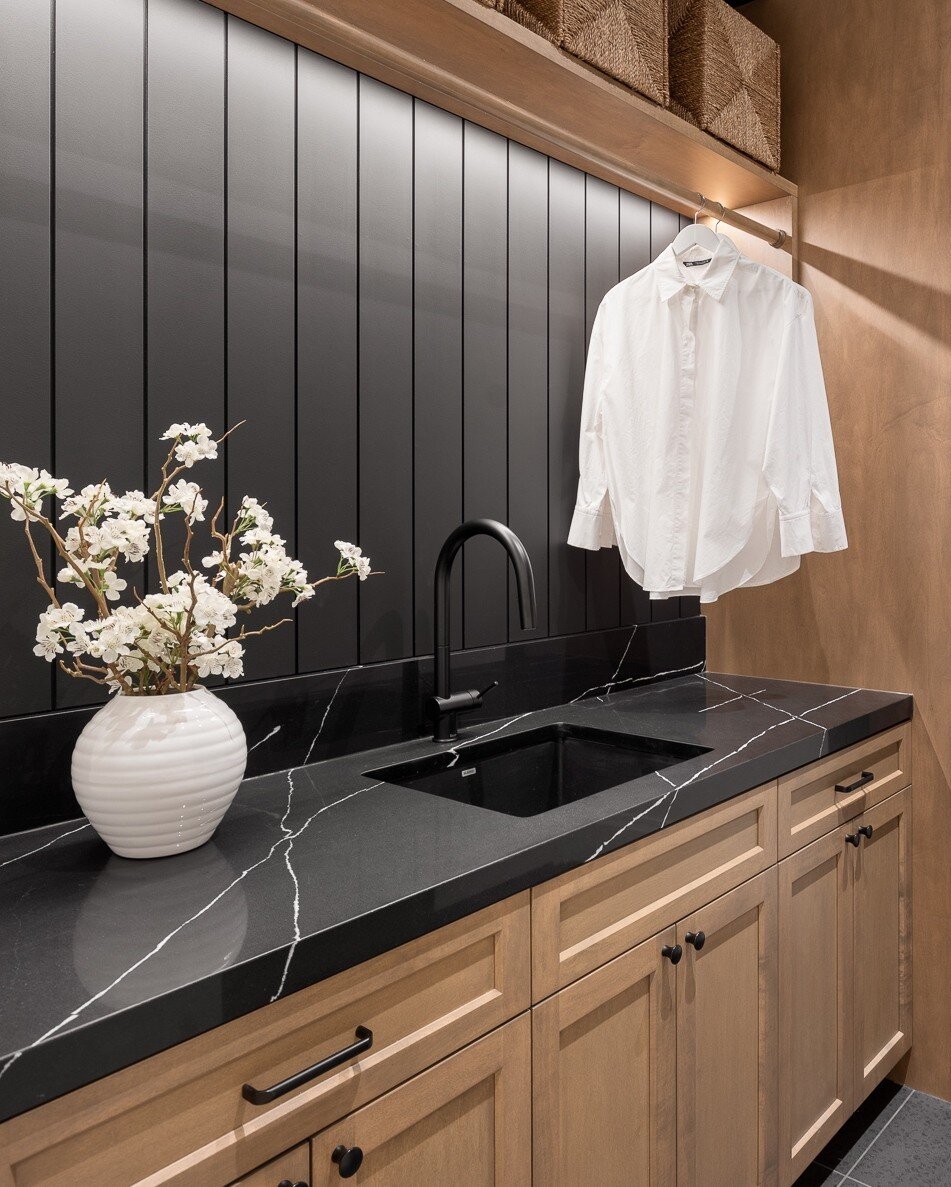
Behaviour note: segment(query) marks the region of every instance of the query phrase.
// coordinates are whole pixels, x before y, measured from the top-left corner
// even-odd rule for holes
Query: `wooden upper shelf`
[[[796,194],[797,187],[679,118],[555,48],[544,39],[474,0],[210,0],[215,6],[490,129],[628,189],[692,214],[689,202],[660,197],[669,184],[699,192],[734,209]]]

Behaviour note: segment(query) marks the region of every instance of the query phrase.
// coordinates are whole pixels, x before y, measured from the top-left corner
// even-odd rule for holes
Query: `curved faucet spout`
[[[456,715],[461,708],[477,708],[481,703],[481,693],[463,693],[454,698],[450,692],[450,651],[449,594],[452,565],[455,557],[465,541],[476,535],[487,535],[499,541],[509,556],[515,577],[522,630],[533,629],[536,619],[536,602],[535,585],[530,558],[522,542],[506,525],[492,519],[473,519],[463,523],[448,536],[438,555],[434,576],[434,622],[435,708],[436,726],[433,739],[443,741],[456,738]]]

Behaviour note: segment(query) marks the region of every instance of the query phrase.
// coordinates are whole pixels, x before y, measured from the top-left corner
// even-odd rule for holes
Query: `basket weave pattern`
[[[501,11],[563,48],[574,56],[661,104],[667,103],[667,0],[500,0]]]
[[[722,0],[669,0],[669,33],[670,105],[673,111],[776,171],[780,165],[779,45]]]

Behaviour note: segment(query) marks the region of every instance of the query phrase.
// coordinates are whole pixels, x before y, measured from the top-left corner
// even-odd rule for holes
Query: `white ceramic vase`
[[[199,686],[192,691],[158,696],[115,695],[87,724],[76,743],[72,759],[72,781],[77,800],[95,830],[117,855],[132,858],[149,858],[172,855],[196,848],[211,837],[234,797],[245,771],[247,752],[245,733],[235,713],[209,690]]]

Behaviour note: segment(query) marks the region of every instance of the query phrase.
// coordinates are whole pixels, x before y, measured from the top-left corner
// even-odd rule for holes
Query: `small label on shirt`
[[[683,260],[682,262],[685,267],[700,266],[708,265],[711,261],[712,257],[706,259],[692,260]]]
[[[468,777],[476,774],[476,768],[469,768],[461,770],[461,777]]]

